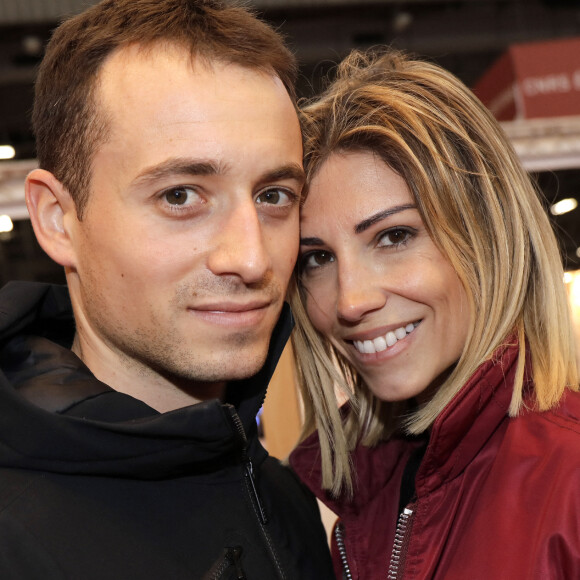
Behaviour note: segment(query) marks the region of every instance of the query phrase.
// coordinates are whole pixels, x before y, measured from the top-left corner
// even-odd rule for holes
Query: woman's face
[[[470,322],[466,293],[453,267],[437,248],[428,234],[405,181],[377,156],[369,152],[333,153],[312,180],[301,218],[301,249],[300,266],[308,314],[317,330],[324,334],[357,370],[375,396],[384,401],[399,401],[418,396],[430,386],[436,387],[448,370],[458,359],[464,346]]]

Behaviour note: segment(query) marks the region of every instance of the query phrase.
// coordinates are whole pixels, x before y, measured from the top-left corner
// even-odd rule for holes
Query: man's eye
[[[279,188],[272,188],[264,191],[259,194],[256,198],[256,203],[260,204],[281,205],[288,205],[293,201],[292,196],[289,192],[283,189]]]
[[[197,194],[193,188],[187,187],[177,187],[171,189],[164,192],[163,197],[170,205],[177,206],[181,206],[186,204],[187,202],[191,202],[192,200]]]

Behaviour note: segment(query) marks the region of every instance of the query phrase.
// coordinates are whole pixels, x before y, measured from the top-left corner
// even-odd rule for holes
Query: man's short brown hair
[[[284,43],[280,35],[246,8],[216,0],[105,0],[59,26],[49,43],[37,78],[33,119],[40,167],[49,171],[67,188],[74,200],[79,218],[82,218],[90,190],[92,161],[96,149],[108,136],[107,118],[99,109],[96,98],[98,73],[105,60],[117,49],[132,44],[150,48],[158,43],[176,44],[189,51],[191,57],[207,62],[216,61],[239,65],[278,76],[295,101],[294,86],[297,68],[295,59]]]

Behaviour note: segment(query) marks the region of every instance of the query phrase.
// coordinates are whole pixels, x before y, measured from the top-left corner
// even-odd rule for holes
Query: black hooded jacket
[[[257,439],[255,416],[263,401],[267,385],[293,324],[287,306],[276,328],[266,364],[256,377],[228,385],[225,404],[214,400],[162,414],[130,396],[117,392],[96,379],[70,348],[74,333],[74,321],[66,287],[13,281],[0,291],[0,576],[3,580],[104,579],[307,579],[320,580],[333,577],[324,531],[320,523],[317,504],[288,468],[269,456]]]

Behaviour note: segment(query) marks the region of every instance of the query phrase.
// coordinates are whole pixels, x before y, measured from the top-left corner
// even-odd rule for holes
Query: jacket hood
[[[232,419],[236,410],[252,447],[258,446],[255,417],[265,397],[266,388],[294,324],[289,307],[285,304],[272,338],[266,364],[256,376],[227,385],[225,403],[213,400],[161,414],[140,401],[114,390],[98,380],[70,349],[75,331],[71,305],[66,287],[27,282],[11,282],[0,291],[0,407],[2,414],[0,425],[0,465],[53,472],[155,479],[215,469],[228,456],[238,456],[246,442]]]

